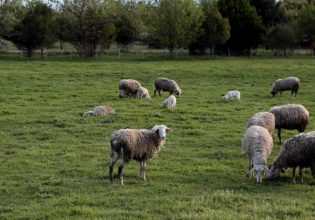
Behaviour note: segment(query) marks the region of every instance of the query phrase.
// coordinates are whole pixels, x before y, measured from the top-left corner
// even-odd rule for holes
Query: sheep
[[[158,91],[160,97],[161,95],[161,91],[166,91],[170,92],[170,95],[174,94],[173,93],[177,96],[180,96],[181,94],[181,90],[178,85],[175,81],[167,78],[160,77],[155,80],[155,85],[154,96],[156,95],[156,91]]]
[[[131,79],[124,79],[120,81],[119,86],[120,93],[119,97],[122,98],[130,97],[131,96],[136,94],[138,90],[141,86],[141,85],[138,81]]]
[[[274,114],[275,118],[275,127],[278,131],[279,142],[281,145],[281,129],[293,130],[296,129],[300,132],[304,132],[309,122],[309,113],[307,109],[302,105],[298,104],[289,104],[285,105],[272,107],[269,111],[269,112]]]
[[[315,177],[315,131],[311,131],[313,132],[303,133],[299,134],[288,140],[283,144],[280,152],[273,162],[270,166],[269,172],[267,174],[268,178],[274,178],[279,177],[281,172],[285,169],[292,168],[293,180],[294,184],[296,182],[295,173],[296,167],[299,167],[299,172],[300,182],[304,183],[303,182],[303,168],[310,167],[312,172],[312,176]]]
[[[151,130],[143,129],[123,129],[117,130],[113,132],[110,138],[111,152],[111,162],[109,168],[109,172],[110,182],[113,183],[113,170],[114,166],[118,159],[122,158],[122,162],[118,168],[118,172],[120,180],[121,185],[123,185],[123,168],[129,161],[133,159],[140,162],[140,179],[146,180],[145,174],[146,162],[150,159],[154,157],[164,145],[166,137],[166,134],[172,131],[171,129],[164,125],[155,125]]]
[[[267,129],[263,127],[254,125],[248,128],[245,133],[242,140],[242,146],[244,153],[248,156],[249,160],[249,169],[248,176],[253,176],[253,172],[256,172],[256,182],[261,184],[262,180],[264,171],[268,171],[267,162],[267,158],[271,153],[273,146],[273,140]]]
[[[147,89],[141,86],[141,87],[138,88],[136,94],[135,93],[135,98],[140,99],[144,98],[145,99],[151,99],[151,98]]]
[[[278,92],[281,94],[282,94],[282,90],[283,91],[291,90],[291,97],[295,92],[295,96],[296,96],[300,85],[300,80],[296,77],[287,77],[289,78],[281,79],[277,79],[273,84],[271,93],[274,97]]]
[[[251,118],[247,124],[247,128],[248,128],[254,125],[261,126],[267,129],[271,136],[273,136],[275,129],[275,118],[273,114],[269,112],[260,112],[258,113],[257,113]]]
[[[95,107],[92,111],[89,111],[82,114],[85,116],[93,116],[110,115],[115,114],[115,110],[109,106],[99,106]]]
[[[175,108],[176,104],[176,97],[174,95],[170,95],[165,101],[164,99],[163,105],[167,108]]]
[[[225,95],[221,95],[224,96],[221,98],[226,99],[232,99],[236,98],[236,99],[240,100],[240,92],[236,90],[232,90],[234,91],[228,91]]]

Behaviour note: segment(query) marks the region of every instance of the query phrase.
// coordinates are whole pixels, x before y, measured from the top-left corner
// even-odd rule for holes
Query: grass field
[[[311,122],[306,131],[315,130],[315,87],[315,59],[269,59],[223,58],[210,60],[162,61],[115,61],[111,60],[67,61],[0,61],[0,219],[315,219],[315,180],[311,176],[310,169],[306,170],[304,184],[291,184],[291,169],[280,179],[272,181],[264,180],[262,184],[256,184],[254,179],[246,178],[247,158],[242,154],[241,141],[247,121],[255,112],[267,110],[274,105],[293,103],[303,104],[310,112]],[[165,124],[173,129],[173,133],[168,135],[165,148],[147,165],[147,182],[139,180],[139,166],[134,160],[124,169],[125,185],[120,187],[117,176],[114,184],[110,185],[107,177],[109,157],[109,137],[112,131],[121,128],[150,128],[157,124]],[[159,76],[163,76],[175,79],[182,88],[182,96],[177,99],[176,110],[165,110],[161,105],[167,94],[147,100],[119,100],[118,95],[118,83],[120,79],[129,78],[138,79],[153,94],[154,79]],[[301,88],[297,97],[291,97],[287,91],[280,97],[273,98],[270,93],[272,83],[275,79],[293,75],[301,78]],[[82,117],[82,113],[98,105],[111,105],[116,111],[116,116],[90,118]],[[231,89],[241,90],[241,102],[221,100],[222,94]],[[280,149],[275,135],[275,145],[272,155],[268,158],[269,164]],[[298,131],[283,131],[283,140],[292,137]]]

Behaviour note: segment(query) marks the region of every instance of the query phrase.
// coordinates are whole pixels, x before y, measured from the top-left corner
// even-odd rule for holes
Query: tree
[[[297,27],[302,38],[303,38],[308,41],[308,45],[311,46],[313,46],[315,42],[315,4],[311,4],[313,5],[310,5],[304,9],[302,11],[300,15],[297,23]],[[313,49],[314,50],[315,50],[314,46]]]
[[[15,24],[12,29],[5,34],[5,38],[13,42],[18,48],[22,48],[26,50],[29,58],[31,57],[34,50],[41,48],[41,49],[49,47],[55,42],[55,36],[54,32],[55,30],[54,15],[54,11],[47,5],[39,1],[35,1],[33,2],[29,2],[25,9],[25,14],[21,16],[22,15],[17,15]],[[23,18],[19,18],[19,16]]]
[[[201,3],[201,7],[203,12],[205,16],[205,19],[202,24],[201,33],[202,33],[198,40],[203,43],[204,46],[210,49],[211,49],[211,53],[213,56],[214,52],[215,45],[219,44],[223,44],[229,39],[230,35],[230,27],[229,20],[225,18],[223,18],[216,5],[210,0],[202,0]]]
[[[120,4],[118,5],[116,19],[115,18],[116,36],[116,41],[118,45],[122,45],[123,50],[126,51],[127,49],[127,45],[131,43],[133,41],[137,39],[141,31],[142,23],[142,22],[137,12],[137,7],[136,2],[132,1],[127,3],[123,3],[119,2]]]
[[[157,0],[154,5],[152,5],[152,18],[150,22],[151,26],[150,34],[156,38],[163,46],[167,47],[170,52],[171,56],[174,56],[174,49],[182,46],[186,47],[191,41],[195,39],[202,22],[203,16],[201,10],[197,6],[193,0]]]
[[[248,54],[252,48],[256,48],[262,41],[262,37],[265,32],[261,19],[258,15],[255,8],[251,6],[249,0],[218,0],[218,7],[223,17],[227,17],[229,19],[231,27],[231,36],[227,42],[227,46],[233,51],[237,53],[242,53]]]
[[[280,3],[278,1],[274,0],[250,0],[251,5],[253,5],[256,9],[258,15],[260,16],[265,27],[271,27],[276,24],[280,22],[281,18],[280,8],[279,10]]]
[[[277,24],[268,34],[266,40],[267,45],[269,45],[269,47],[273,49],[277,49],[282,51],[284,57],[288,57],[290,50],[291,52],[296,45],[296,37],[294,28],[289,24]]]
[[[113,39],[115,30],[113,22],[109,12],[109,7],[104,1],[94,0],[65,0],[62,8],[63,30],[63,35],[65,39],[73,45],[81,56],[91,57],[95,56],[96,52],[97,46],[101,45],[105,45]]]

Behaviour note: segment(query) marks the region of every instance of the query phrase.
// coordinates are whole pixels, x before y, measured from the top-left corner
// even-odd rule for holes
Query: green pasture
[[[292,184],[291,179],[291,169],[280,179],[271,181],[265,180],[260,184],[245,176],[248,162],[241,149],[241,141],[247,122],[251,116],[260,111],[265,111],[275,105],[294,103],[303,104],[310,112],[311,122],[306,131],[315,130],[315,60],[298,58],[282,59],[220,58],[205,60],[174,60],[154,61],[108,60],[101,59],[83,61],[77,59],[62,61],[44,61],[32,60],[24,61],[4,60],[0,61],[0,219],[269,219],[315,219],[315,181],[312,177],[309,169],[306,169],[304,184]],[[134,160],[124,169],[125,185],[120,186],[117,175],[113,185],[109,184],[108,176],[109,150],[109,136],[114,130],[122,128],[150,128],[157,124],[165,124],[174,130],[168,135],[165,148],[152,160],[148,163],[146,175],[148,180],[145,182],[139,179],[139,166]],[[167,110],[161,107],[168,94],[164,92],[162,97],[153,97],[154,79],[160,76],[176,79],[182,90],[182,96],[177,99],[176,110]],[[118,99],[118,82],[125,77],[139,80],[150,92],[152,100]],[[289,92],[285,92],[280,96],[273,98],[270,93],[273,80],[289,76],[298,76],[302,82],[298,97],[291,97]],[[82,117],[82,113],[98,105],[111,105],[116,111],[116,115],[109,117]],[[222,100],[220,96],[227,91],[235,89],[241,91],[241,101]],[[275,144],[272,154],[268,159],[269,164],[281,149],[275,134]],[[293,137],[298,131],[283,131],[283,140]]]

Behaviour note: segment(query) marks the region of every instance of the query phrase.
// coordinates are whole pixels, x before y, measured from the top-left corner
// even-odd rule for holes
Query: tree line
[[[284,56],[288,56],[290,52],[297,47],[315,48],[315,0],[215,0],[163,0],[139,1],[133,0],[86,0],[42,1],[0,0],[0,38],[13,42],[18,49],[26,51],[30,58],[35,50],[49,48],[58,41],[62,50],[64,42],[70,43],[77,51],[80,56],[93,57],[98,52],[106,49],[115,41],[123,51],[127,51],[129,44],[135,41],[141,41],[152,47],[161,48],[167,48],[172,56],[177,48],[188,48],[191,54],[213,54],[224,50],[236,55],[249,55],[252,50],[260,46],[282,52]]]

